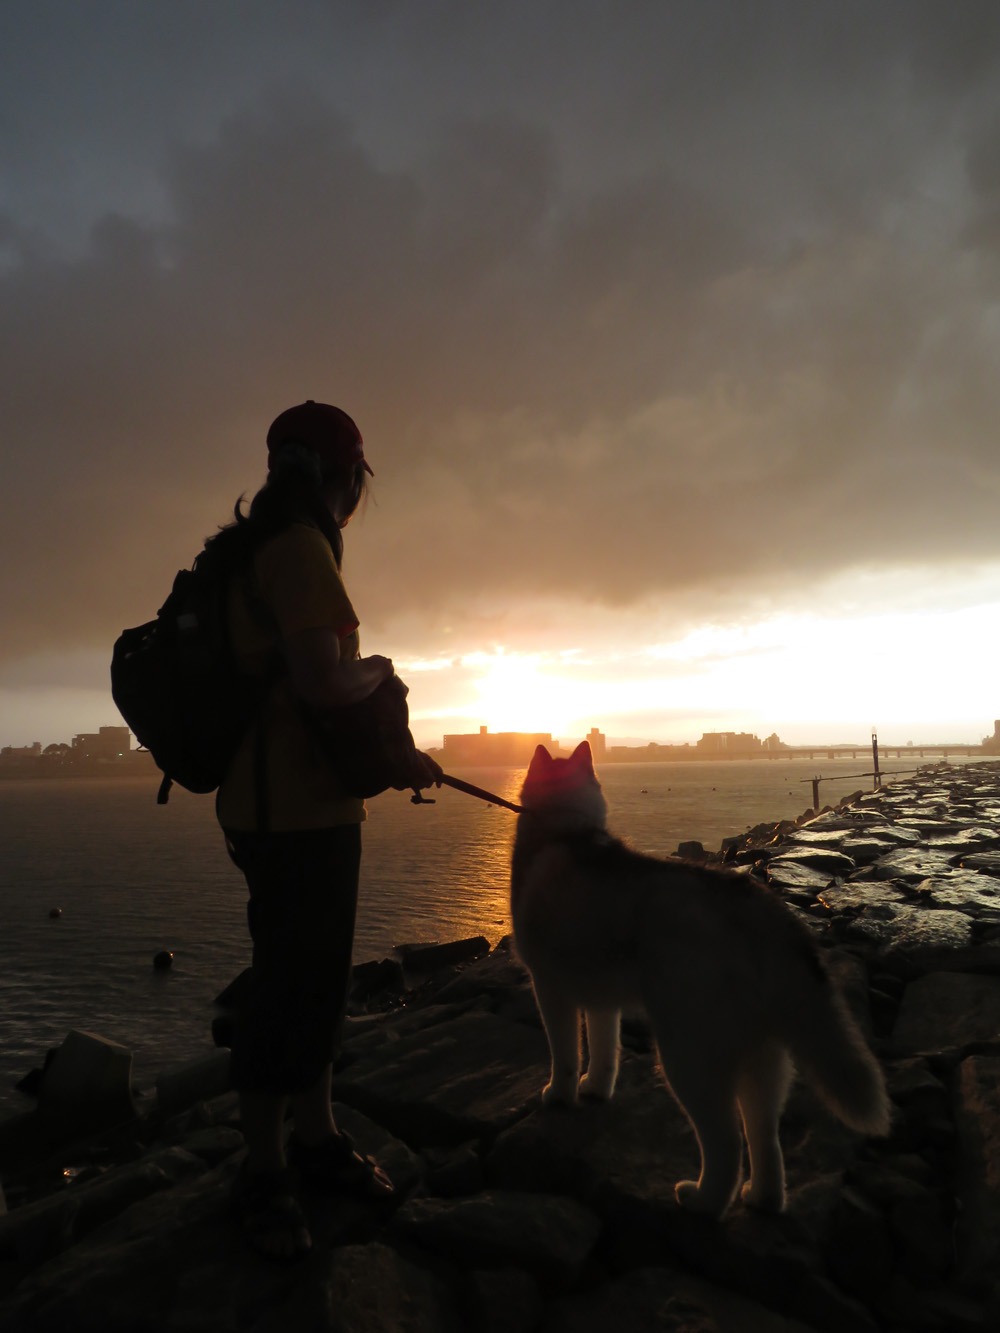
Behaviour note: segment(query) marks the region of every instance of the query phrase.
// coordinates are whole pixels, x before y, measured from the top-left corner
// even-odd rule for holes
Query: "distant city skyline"
[[[559,736],[550,731],[538,732],[512,728],[496,731],[482,724],[473,732],[446,733],[437,741],[417,740],[421,748],[455,755],[489,748],[499,756],[516,749],[519,755],[526,745],[549,742],[564,749],[588,738],[598,758],[615,749],[636,748],[688,749],[709,752],[728,749],[759,750],[844,748],[866,752],[871,746],[873,735],[836,740],[811,738],[787,741],[776,732],[762,738],[755,733],[723,731],[705,732],[691,740],[665,741],[643,737],[609,737],[599,726],[579,735]],[[120,719],[89,731],[77,731],[66,740],[0,743],[0,760],[42,754],[60,749],[86,755],[90,750],[108,756],[125,735],[129,742],[125,748],[135,751],[134,736]],[[883,750],[981,746],[1000,751],[1000,718],[994,721],[994,731],[974,738],[942,737],[903,740],[893,735],[878,735],[878,743]]]

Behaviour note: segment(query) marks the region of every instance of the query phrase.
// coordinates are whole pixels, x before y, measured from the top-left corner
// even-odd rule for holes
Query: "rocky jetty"
[[[672,1188],[697,1162],[691,1129],[655,1074],[647,1029],[639,1017],[626,1023],[622,1083],[613,1103],[542,1111],[538,1095],[547,1073],[546,1047],[527,980],[507,942],[463,942],[357,968],[353,1017],[335,1079],[336,1115],[365,1151],[378,1155],[398,1183],[391,1206],[308,1198],[315,1249],[291,1267],[269,1263],[250,1253],[227,1218],[227,1189],[243,1154],[236,1103],[216,1065],[164,1079],[156,1109],[122,1118],[75,1141],[40,1105],[13,1133],[0,1133],[0,1172],[8,1202],[0,1221],[0,1327],[8,1333],[279,1333],[590,1333],[673,1330],[679,1333],[960,1333],[1000,1328],[1000,763],[931,769],[796,821],[757,827],[710,855],[687,843],[683,851],[764,879],[811,925],[884,1063],[895,1111],[891,1136],[868,1141],[842,1128],[797,1084],[782,1122],[790,1188],[788,1211],[775,1219],[737,1205],[721,1224],[682,1212]]]

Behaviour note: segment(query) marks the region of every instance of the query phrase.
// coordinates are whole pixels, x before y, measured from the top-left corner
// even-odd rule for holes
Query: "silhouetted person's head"
[[[321,496],[338,527],[343,527],[357,509],[365,493],[367,476],[374,473],[364,456],[362,434],[354,421],[344,410],[332,405],[308,400],[302,404],[285,410],[273,421],[267,435],[269,485],[302,484],[314,487]]]

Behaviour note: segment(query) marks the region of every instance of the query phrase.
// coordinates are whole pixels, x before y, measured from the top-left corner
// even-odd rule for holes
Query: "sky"
[[[368,505],[346,530],[345,578],[362,623],[362,651],[388,654],[406,682],[417,742],[436,746],[447,732],[523,729],[572,740],[596,725],[611,738],[694,743],[704,731],[748,731],[789,741],[979,741],[1000,717],[1000,10],[993,0],[482,0],[144,0],[6,0],[0,8],[0,744],[52,743],[119,720],[107,686],[111,647],[121,628],[148,620],[202,541],[263,483],[266,427],[282,408],[309,398],[340,404],[360,423],[375,476]]]

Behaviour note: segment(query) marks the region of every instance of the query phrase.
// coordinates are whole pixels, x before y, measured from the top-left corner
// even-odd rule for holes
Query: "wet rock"
[[[932,849],[949,852],[956,854],[973,853],[1000,846],[1000,834],[994,829],[979,827],[962,827],[954,831],[944,834],[936,834],[925,839],[926,845]]]
[[[915,1153],[907,1159],[897,1154],[887,1160],[859,1159],[846,1171],[845,1182],[853,1191],[877,1206],[884,1217],[894,1206],[923,1198],[930,1186],[932,1171],[926,1160]],[[914,1174],[920,1174],[921,1180],[914,1179]],[[907,1170],[899,1169],[905,1163]]]
[[[856,867],[851,858],[834,849],[820,846],[811,847],[795,847],[770,858],[768,866],[770,875],[782,867],[794,865],[804,866],[827,875],[828,879],[838,876],[845,877],[855,871]]]
[[[892,1048],[897,1054],[906,1055],[967,1047],[973,1043],[996,1040],[1000,1032],[1000,981],[992,977],[942,972],[919,977],[908,985],[902,1000],[896,1025],[892,1034]]]
[[[902,839],[874,834],[846,835],[841,844],[841,850],[852,859],[856,866],[860,868],[871,865],[892,851],[905,844]],[[913,837],[913,844],[917,843],[920,839]]]
[[[209,1054],[163,1073],[156,1080],[157,1103],[160,1110],[168,1114],[200,1102],[221,1095],[231,1087],[229,1050],[219,1049]]]
[[[571,1110],[555,1107],[536,1110],[500,1134],[485,1160],[487,1179],[494,1186],[557,1193],[569,1193],[595,1207],[613,1206],[616,1198],[626,1198],[673,1210],[675,1182],[690,1177],[697,1164],[697,1146],[688,1122],[654,1072],[652,1062],[628,1055],[623,1061],[619,1088],[611,1103],[587,1102]]]
[[[933,851],[923,848],[911,849],[898,849],[888,853],[869,866],[854,874],[853,879],[891,880],[906,883],[916,883],[936,875],[947,874],[952,868],[949,855],[942,851]]]
[[[285,1333],[290,1329],[349,1330],[353,1333],[445,1333],[464,1333],[464,1323],[455,1297],[443,1279],[382,1242],[340,1247],[327,1256],[318,1256],[326,1271],[317,1273],[317,1291],[312,1302],[289,1302],[270,1325],[255,1328],[255,1333]]]
[[[602,1229],[592,1210],[566,1197],[487,1190],[472,1200],[413,1199],[398,1212],[392,1226],[396,1234],[476,1268],[488,1266],[512,1266],[530,1272],[544,1288],[565,1289],[576,1283]]]
[[[845,833],[854,831],[857,826],[852,820],[839,819],[815,821],[823,827],[814,825],[803,828],[794,827],[793,831],[781,840],[782,846],[791,849],[813,849],[817,851],[825,850],[839,852],[845,840]]]
[[[886,967],[912,975],[923,971],[922,960],[953,950],[969,948],[973,942],[973,921],[963,913],[941,909],[930,911],[904,904],[879,903],[873,906],[866,906],[842,923],[841,938],[871,947],[878,961]]]
[[[888,1282],[894,1270],[892,1241],[888,1225],[882,1210],[863,1195],[847,1187],[840,1193],[826,1239],[831,1275],[844,1290],[867,1303],[872,1303]]]
[[[39,1089],[39,1114],[54,1127],[73,1133],[109,1126],[136,1116],[137,1108],[133,1099],[131,1082],[132,1056],[128,1048],[89,1032],[72,1029],[45,1068]]]
[[[631,1333],[648,1330],[652,1333],[741,1333],[808,1333],[806,1326],[716,1286],[669,1267],[648,1267],[626,1274],[597,1292],[563,1298],[550,1304],[539,1333],[607,1333],[608,1329]]]
[[[955,1259],[953,1233],[955,1220],[952,1202],[940,1192],[925,1191],[918,1195],[894,1200],[890,1206],[890,1220],[896,1269],[914,1282],[941,1281],[953,1268]]]
[[[414,1146],[438,1146],[493,1134],[517,1118],[521,1107],[539,1093],[548,1076],[548,1049],[543,1033],[483,1012],[472,1012],[402,1036],[358,1059],[334,1077],[334,1096],[366,1112]]]
[[[859,912],[879,906],[900,904],[906,901],[906,895],[900,887],[891,882],[864,881],[844,883],[839,881],[825,887],[817,896],[820,902],[833,913]]]
[[[478,961],[474,967],[465,968],[438,991],[437,998],[440,1003],[449,1003],[485,996],[492,998],[509,998],[518,987],[530,992],[530,981],[527,971],[514,952],[512,937],[508,936],[501,940],[488,956]]]
[[[29,1269],[66,1249],[137,1202],[205,1170],[205,1163],[193,1154],[180,1148],[169,1148],[153,1154],[139,1162],[120,1167],[88,1182],[71,1187],[68,1191],[19,1208],[0,1218],[0,1254],[13,1255]]]
[[[1000,852],[987,851],[989,852],[974,852],[967,854],[962,854],[958,864],[962,867],[995,877],[1000,877]]]
[[[1000,1272],[1000,1057],[969,1056],[959,1067],[956,1094],[956,1124],[961,1156],[959,1187],[962,1206],[958,1224],[959,1266],[964,1281],[982,1289],[990,1289]]]
[[[431,972],[441,968],[467,962],[490,953],[490,942],[483,935],[457,941],[397,945],[394,949],[408,975]]]
[[[917,1107],[923,1111],[937,1116],[946,1113],[950,1097],[948,1086],[933,1072],[926,1058],[914,1057],[894,1060],[885,1067],[887,1087],[894,1102],[910,1111]]]
[[[780,856],[769,859],[764,873],[767,883],[780,890],[795,890],[813,897],[831,884],[832,875],[791,857]]]
[[[184,1151],[198,1157],[210,1167],[215,1166],[242,1149],[246,1145],[241,1131],[223,1124],[201,1128],[188,1135],[183,1142]]]
[[[900,1274],[894,1274],[889,1284],[880,1297],[877,1308],[887,1328],[903,1330],[907,1333],[989,1333],[993,1326],[985,1319],[982,1306],[970,1298],[948,1288],[929,1287],[926,1282],[914,1283]]]
[[[345,1026],[343,1048],[335,1069],[345,1069],[359,1060],[369,1060],[383,1047],[392,1046],[400,1041],[485,1007],[474,996],[456,1003],[419,1005],[361,1017],[348,1017]]]
[[[931,845],[935,839],[949,839],[961,833],[962,825],[953,820],[937,818],[932,815],[922,816],[914,810],[912,814],[901,816],[896,822],[897,827],[914,831],[918,834],[923,844]]]
[[[428,1188],[435,1196],[443,1198],[465,1197],[475,1194],[483,1189],[486,1183],[482,1159],[475,1146],[467,1144],[454,1148],[428,1149],[423,1155],[426,1165],[426,1176]]]
[[[352,970],[352,978],[349,997],[349,1001],[352,1007],[363,1006],[365,1002],[377,996],[402,996],[406,989],[406,980],[402,963],[397,959],[387,958],[356,965]]]
[[[474,1271],[470,1276],[467,1288],[471,1327],[478,1333],[536,1333],[542,1313],[542,1301],[537,1282],[527,1273],[517,1268],[503,1268],[490,1271]]]
[[[689,840],[680,843],[677,848],[676,855],[679,858],[692,861],[701,862],[707,859],[707,853],[701,841]]]
[[[913,893],[929,906],[948,908],[960,911],[977,918],[1000,921],[1000,883],[996,883],[974,870],[953,868],[949,872],[921,881],[913,887]]]

